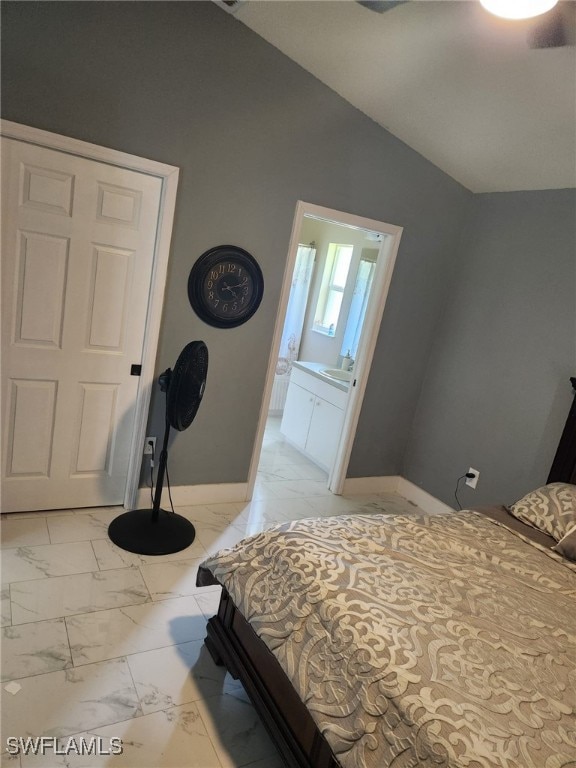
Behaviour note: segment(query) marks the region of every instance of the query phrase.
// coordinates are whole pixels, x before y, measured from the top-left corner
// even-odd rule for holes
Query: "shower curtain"
[[[306,245],[300,244],[298,247],[291,288],[276,368],[275,376],[269,410],[273,414],[277,414],[283,411],[293,361],[298,359],[299,350],[309,292],[311,283],[314,260],[316,251],[315,244]]]

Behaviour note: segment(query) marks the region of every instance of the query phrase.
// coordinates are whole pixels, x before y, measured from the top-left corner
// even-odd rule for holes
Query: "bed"
[[[576,547],[576,412],[572,407],[547,484],[509,507],[493,507],[444,515],[359,515],[303,520],[276,526],[206,560],[199,569],[198,584],[220,584],[223,588],[217,615],[208,621],[206,645],[214,660],[241,680],[285,761],[292,768],[387,768],[444,767],[567,768],[576,766],[576,563],[570,557]]]

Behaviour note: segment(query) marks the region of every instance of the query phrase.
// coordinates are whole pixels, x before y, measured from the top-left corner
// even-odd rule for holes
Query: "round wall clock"
[[[249,320],[259,307],[263,294],[264,283],[261,269],[252,255],[237,246],[225,245],[212,248],[201,255],[190,271],[188,283],[188,295],[191,306],[201,319],[213,326],[221,328],[229,328],[238,326]]]

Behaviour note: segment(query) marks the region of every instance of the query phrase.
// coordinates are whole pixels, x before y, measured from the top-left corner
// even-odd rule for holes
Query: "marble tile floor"
[[[1,525],[1,627],[2,719],[1,768],[259,768],[280,768],[283,764],[241,685],[213,663],[203,644],[206,622],[217,610],[219,587],[196,588],[196,569],[204,557],[276,522],[335,514],[420,511],[412,503],[392,494],[363,497],[335,497],[326,490],[327,475],[282,441],[278,419],[268,420],[254,498],[251,502],[180,507],[176,510],[193,521],[198,534],[189,549],[168,556],[150,557],[124,552],[109,541],[106,528],[121,508],[85,509],[3,515]],[[100,737],[104,751],[111,751],[111,738],[122,739],[122,755],[45,754],[11,755],[7,737],[59,737],[60,752],[69,739]]]

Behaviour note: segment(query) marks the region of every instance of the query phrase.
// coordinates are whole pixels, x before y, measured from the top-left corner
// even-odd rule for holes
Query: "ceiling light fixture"
[[[550,10],[557,4],[558,0],[480,0],[482,6],[490,12],[498,16],[509,19],[520,19],[531,18],[542,14]]]

